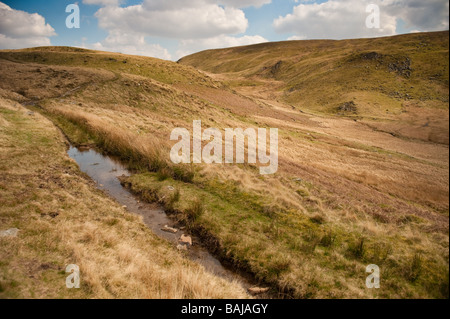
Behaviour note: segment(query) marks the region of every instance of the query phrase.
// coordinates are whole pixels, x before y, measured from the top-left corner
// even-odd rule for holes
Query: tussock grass
[[[195,172],[192,167],[184,166],[176,166],[172,165],[167,157],[170,149],[168,144],[154,138],[141,136],[129,132],[125,130],[118,129],[107,122],[96,116],[85,113],[78,113],[62,109],[54,109],[51,114],[76,145],[82,145],[87,141],[91,141],[98,147],[109,154],[116,156],[126,163],[132,168],[138,170],[146,170],[158,173],[158,178],[162,181],[168,178],[172,178],[186,182],[192,182],[195,177]]]
[[[360,120],[366,118],[372,124],[394,134],[440,143],[448,144],[448,138],[441,128],[439,109],[448,111],[449,66],[448,59],[449,32],[440,32],[404,35],[383,38],[334,41],[323,40],[279,42],[216,50],[208,50],[185,57],[180,60],[181,64],[192,66],[214,74],[229,75],[223,78],[239,92],[251,93],[263,98],[270,104],[274,99],[283,101],[297,111],[301,110],[317,114],[323,114],[354,118]],[[403,114],[409,106],[419,106],[434,109],[434,116],[429,125],[434,126],[432,130],[417,121],[419,117]],[[339,112],[338,108],[346,102],[355,105],[356,112]],[[380,125],[379,120],[394,121],[394,125]],[[400,69],[405,63],[410,66],[408,70]],[[411,122],[415,122],[415,129],[409,129]],[[261,87],[256,87],[250,83],[258,83]]]
[[[152,298],[247,298],[246,292],[237,284],[222,280],[205,271],[201,266],[182,257],[174,248],[151,233],[140,218],[130,214],[100,191],[80,173],[74,162],[70,160],[65,152],[66,146],[60,134],[49,121],[39,115],[28,116],[25,109],[13,102],[0,98],[0,121],[8,124],[0,126],[0,159],[1,165],[0,186],[0,229],[20,228],[19,236],[15,238],[0,237],[0,296],[4,298]],[[76,263],[81,269],[81,289],[68,290],[65,286],[65,266]],[[108,131],[108,137],[115,136],[123,143],[129,143],[128,136]],[[138,148],[141,155],[152,150]],[[118,151],[124,144],[116,145]]]
[[[449,36],[441,33],[413,35],[395,38],[332,42],[328,41],[291,43],[280,53],[276,44],[209,52],[198,67],[216,72],[233,72],[206,76],[189,67],[151,59],[95,52],[73,52],[52,48],[1,52],[2,78],[0,91],[19,102],[31,98],[31,92],[39,101],[36,109],[55,121],[75,144],[91,144],[122,158],[137,174],[124,182],[146,200],[160,202],[178,219],[201,237],[212,250],[235,265],[252,273],[262,282],[277,287],[282,296],[302,298],[446,298],[448,293],[448,224],[448,136],[448,105],[442,102],[448,95],[448,84],[442,76],[430,81],[428,70],[446,69],[448,49],[441,46]],[[256,167],[251,165],[223,165],[173,166],[167,161],[170,131],[175,127],[191,128],[193,119],[201,119],[205,127],[277,127],[280,131],[280,170],[276,176],[260,176]],[[358,59],[358,49],[362,53],[374,51],[375,44],[386,54],[411,56],[414,66],[413,75],[409,78],[377,67],[374,61]],[[382,269],[383,289],[375,291],[365,288],[366,265],[377,263]],[[61,89],[53,91],[56,84],[45,80],[54,70],[61,72],[61,78],[69,74],[83,84],[81,88],[61,97],[74,83],[59,78]],[[339,104],[355,100],[358,115],[340,116],[334,113]],[[282,62],[275,75],[258,73],[262,66],[272,68],[282,55]],[[411,265],[420,265],[422,270],[415,281],[408,275]],[[367,84],[379,80],[386,93]],[[429,99],[417,93],[410,100],[404,94],[422,90]],[[106,240],[103,247],[116,250],[114,241]],[[415,48],[417,39],[434,45]],[[420,264],[413,261],[416,253],[422,255]],[[390,91],[398,91],[401,96],[391,96]],[[208,59],[218,53],[223,54],[220,58]],[[212,66],[218,61],[224,62],[221,67]],[[202,203],[195,208],[195,199]],[[439,62],[429,66],[431,60]]]
[[[216,184],[212,190],[205,185],[199,187],[193,184],[167,179],[161,182],[156,174],[145,173],[126,178],[125,183],[131,190],[149,200],[162,202],[170,213],[193,232],[198,234],[210,245],[210,249],[242,269],[250,272],[262,280],[277,287],[281,295],[285,293],[298,298],[341,297],[350,296],[357,292],[357,283],[362,277],[351,278],[365,269],[368,264],[375,263],[386,269],[384,280],[393,285],[389,294],[396,290],[399,285],[405,289],[410,281],[405,276],[405,267],[410,267],[408,254],[401,262],[396,261],[402,255],[389,244],[384,243],[386,237],[381,241],[376,236],[362,237],[357,232],[349,233],[332,225],[320,225],[306,218],[294,225],[289,225],[293,218],[287,219],[275,213],[267,214],[267,207],[251,200],[243,193],[239,193],[237,189],[228,195],[224,194],[226,188],[218,189]],[[318,263],[332,267],[334,276],[342,272],[348,283],[338,286],[329,286],[326,280],[331,279],[322,273],[321,268],[313,268]],[[179,191],[176,203],[171,200],[171,192],[168,185]],[[305,278],[312,278],[314,289],[310,286],[304,286]],[[351,267],[359,268],[350,278],[346,275]],[[242,205],[239,196],[246,199],[247,205]],[[351,289],[348,295],[342,285]],[[410,288],[409,293],[413,292],[416,288]]]

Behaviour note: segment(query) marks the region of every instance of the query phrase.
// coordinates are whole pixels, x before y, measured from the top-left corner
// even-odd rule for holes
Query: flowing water
[[[130,176],[130,172],[118,161],[110,157],[102,155],[93,149],[81,149],[70,147],[68,152],[69,156],[77,162],[81,170],[96,182],[98,188],[104,191],[122,205],[126,207],[129,212],[141,215],[145,223],[156,235],[169,241],[176,247],[182,234],[190,236],[182,231],[175,234],[162,231],[163,226],[175,227],[173,222],[159,205],[141,202],[139,198],[133,194],[127,189],[120,184],[119,177],[124,176]],[[197,238],[191,236],[193,240],[193,246],[189,248],[186,254],[191,259],[204,266],[207,271],[228,280],[238,281],[245,288],[251,287],[249,280],[242,275],[231,270],[222,265],[221,262],[200,245],[201,241]]]

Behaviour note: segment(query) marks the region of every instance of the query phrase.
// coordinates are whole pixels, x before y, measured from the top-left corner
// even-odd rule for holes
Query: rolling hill
[[[174,219],[203,240],[202,244],[217,256],[237,268],[247,272],[262,285],[270,286],[275,296],[297,298],[448,298],[448,213],[449,209],[448,98],[448,32],[414,34],[388,38],[338,41],[295,41],[207,51],[186,57],[176,63],[150,58],[64,47],[52,47],[0,51],[0,95],[5,103],[20,103],[50,120],[63,131],[73,145],[94,147],[122,159],[136,173],[122,182],[144,200],[161,203]],[[178,127],[192,129],[192,121],[201,119],[204,128],[279,128],[279,171],[275,175],[261,176],[257,166],[249,164],[229,165],[222,164],[176,165],[169,160],[171,130]],[[382,270],[383,290],[370,290],[365,286],[366,266],[377,263]],[[8,215],[15,206],[11,201],[9,211],[2,208],[3,224],[13,224],[16,217]],[[9,191],[2,171],[1,193]],[[10,122],[3,114],[0,123]],[[175,197],[168,189],[176,189]]]
[[[219,50],[210,50],[191,55],[179,60],[180,64],[189,65],[209,73],[225,75],[229,86],[243,92],[282,102],[296,110],[356,118],[384,120],[382,124],[375,122],[374,126],[397,135],[439,143],[448,144],[447,124],[449,72],[449,32],[443,32],[411,34],[385,38],[331,41],[324,40],[271,43]]]

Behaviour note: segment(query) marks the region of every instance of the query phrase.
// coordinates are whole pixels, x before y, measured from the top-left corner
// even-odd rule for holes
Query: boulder
[[[174,234],[178,232],[178,229],[173,228],[168,226],[169,225],[165,225],[161,230],[169,233],[174,233]]]
[[[0,237],[17,237],[19,231],[20,230],[16,228],[12,228],[7,230],[1,231],[0,232]]]
[[[186,245],[191,246],[193,245],[192,238],[189,236],[187,236],[183,234],[180,239],[179,242],[182,245]]]
[[[266,293],[269,291],[269,288],[268,288],[253,287],[248,289],[248,292],[253,295],[258,295]]]

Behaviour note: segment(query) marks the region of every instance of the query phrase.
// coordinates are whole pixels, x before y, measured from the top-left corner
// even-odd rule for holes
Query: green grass
[[[298,214],[273,207],[269,208],[262,198],[249,194],[232,184],[210,181],[200,184],[185,183],[168,178],[162,180],[154,173],[144,173],[135,175],[123,181],[125,185],[146,200],[159,202],[192,232],[198,234],[212,250],[241,269],[252,273],[263,282],[273,285],[281,292],[288,292],[296,298],[313,298],[335,294],[338,298],[343,291],[329,284],[319,269],[332,269],[330,274],[336,277],[342,276],[349,282],[363,282],[364,267],[371,263],[376,262],[386,270],[383,280],[389,289],[385,288],[376,295],[381,298],[404,297],[427,293],[441,299],[440,285],[434,287],[430,284],[425,288],[417,284],[418,281],[425,283],[429,280],[439,283],[444,283],[445,266],[427,258],[429,277],[425,278],[422,271],[416,274],[418,261],[409,259],[398,260],[402,248],[396,235],[389,238],[378,238],[373,236],[361,237],[358,231],[348,232],[318,217],[314,220]],[[314,289],[300,285],[311,270],[302,264],[301,260],[308,260],[307,264],[315,265],[316,269],[313,283]],[[363,269],[354,273],[348,271],[351,267]],[[420,262],[421,268],[424,261],[421,256]]]
[[[238,165],[234,183],[217,177],[220,169],[210,174],[190,165],[174,166],[162,154],[169,154],[166,148],[159,152],[147,152],[146,143],[159,138],[175,126],[187,123],[198,117],[207,118],[216,125],[237,125],[270,126],[249,115],[236,114],[224,104],[213,102],[206,95],[184,92],[183,86],[195,89],[218,86],[227,90],[251,87],[264,90],[276,80],[282,83],[278,96],[297,110],[307,108],[313,113],[327,113],[334,121],[341,116],[358,119],[368,116],[385,120],[387,110],[396,116],[401,114],[405,94],[414,94],[416,98],[434,102],[426,108],[448,108],[443,101],[448,97],[448,79],[444,74],[431,81],[429,75],[447,69],[448,32],[383,39],[340,41],[313,41],[265,44],[256,46],[204,52],[184,59],[178,64],[154,59],[63,48],[39,48],[12,52],[2,51],[0,57],[18,62],[77,67],[81,69],[113,71],[115,77],[96,78],[94,85],[86,85],[63,101],[59,98],[43,100],[36,109],[56,123],[74,145],[94,145],[106,153],[118,157],[138,174],[122,181],[147,201],[162,203],[167,211],[201,238],[211,251],[240,268],[253,274],[259,280],[278,289],[280,293],[299,298],[448,298],[448,261],[442,252],[448,249],[448,234],[429,231],[430,219],[409,216],[406,209],[420,205],[412,202],[391,225],[384,213],[393,213],[399,202],[373,203],[371,197],[353,201],[352,194],[338,201],[339,189],[330,195],[323,184],[306,180],[294,181],[288,173],[277,176],[275,181],[287,186],[281,190],[296,204],[285,203],[283,194],[245,189],[257,173],[254,166]],[[350,149],[357,150],[365,159],[382,162],[390,155],[396,164],[422,161],[409,156],[356,142],[309,131],[282,129],[279,136],[303,147],[317,147],[319,151],[344,154]],[[365,287],[366,266],[375,262],[382,267],[383,290],[369,292]],[[386,69],[392,59],[400,59],[407,55],[413,60],[413,74],[408,78]],[[225,83],[216,83],[184,63],[212,72],[232,73]],[[21,142],[48,145],[46,137],[36,140],[32,131],[15,133]],[[337,108],[342,102],[354,101],[358,111],[356,115],[338,114]],[[379,67],[376,61],[362,60],[360,54],[375,51],[389,57]],[[30,191],[28,210],[39,215],[43,209],[34,203],[38,195]],[[415,48],[422,36],[431,44],[426,48]],[[272,73],[270,68],[283,59],[278,71]],[[367,165],[354,156],[356,166]],[[239,183],[239,174],[251,180]],[[113,219],[106,224],[112,227],[117,222]],[[15,115],[4,110],[4,117]],[[401,98],[391,95],[398,90]],[[105,241],[104,248],[109,249],[111,245]],[[430,64],[429,58],[436,61],[435,65]]]
[[[180,63],[214,73],[229,74],[242,80],[230,80],[226,83],[232,87],[249,86],[251,82],[256,83],[258,79],[272,79],[283,82],[281,89],[283,101],[298,108],[314,112],[333,114],[340,104],[353,100],[360,108],[360,116],[382,116],[386,109],[393,111],[401,109],[401,102],[407,100],[407,94],[417,101],[433,101],[433,107],[448,109],[449,61],[448,43],[449,45],[449,31],[423,34],[412,34],[386,38],[332,41],[323,40],[311,41],[295,41],[261,44],[250,46],[200,52],[181,59]],[[411,76],[407,77],[392,70],[391,65],[409,58],[411,62]],[[377,59],[365,59],[360,57],[371,52],[377,52],[383,58]],[[270,70],[281,61],[280,68],[274,73]],[[376,105],[383,104],[383,111],[376,110]],[[325,78],[328,85],[322,85]]]
[[[328,283],[327,278],[321,272],[332,265],[332,273],[336,277],[342,276],[352,285],[362,282],[361,271],[348,271],[349,267],[356,267],[363,270],[365,266],[376,261],[388,269],[388,277],[384,279],[390,284],[390,288],[379,293],[378,297],[392,298],[393,296],[402,297],[428,294],[440,298],[441,285],[422,287],[416,283],[442,282],[445,266],[427,258],[429,269],[426,279],[421,271],[417,274],[411,274],[418,261],[410,261],[409,252],[403,252],[397,236],[378,238],[371,236],[362,237],[357,229],[351,232],[329,222],[319,214],[310,218],[298,212],[287,210],[282,206],[276,205],[271,197],[265,198],[244,190],[235,183],[203,178],[194,174],[184,179],[186,172],[192,172],[190,167],[169,169],[165,164],[152,172],[146,172],[145,160],[126,146],[116,146],[108,135],[99,135],[82,121],[71,119],[56,114],[48,114],[75,143],[94,143],[108,153],[120,156],[133,168],[138,168],[142,173],[133,176],[124,181],[132,190],[146,200],[152,202],[159,202],[181,222],[207,242],[210,249],[236,266],[255,275],[258,279],[279,289],[280,293],[288,293],[296,298],[343,297],[345,289],[338,289]],[[305,208],[312,213],[318,212],[314,203],[310,198],[310,192],[313,186],[301,183],[298,193],[304,200]],[[305,288],[301,283],[310,270],[299,261],[308,260],[308,264],[315,265],[316,269],[310,285]],[[406,256],[404,260],[398,261],[399,256]],[[423,267],[422,258],[419,266]],[[293,282],[290,278],[297,278]]]
[[[29,116],[27,110],[1,98],[0,103],[0,121],[6,125],[0,127],[0,144],[6,151],[0,153],[0,162],[6,164],[0,175],[0,230],[19,228],[17,237],[0,237],[0,298],[16,299],[27,298],[39,299],[146,298],[154,299],[163,298],[171,299],[184,298],[247,298],[244,289],[237,284],[226,281],[207,272],[198,264],[183,257],[173,246],[157,237],[146,227],[141,218],[128,212],[98,189],[79,170],[76,164],[67,157],[64,139],[51,122],[39,115]],[[79,265],[81,272],[81,289],[67,289],[65,268],[70,264]]]
[[[78,66],[96,69],[103,69],[119,73],[127,73],[147,77],[166,84],[185,83],[194,83],[204,85],[212,85],[213,81],[207,78],[192,68],[162,60],[151,58],[99,52],[88,50],[74,50],[73,48],[61,47],[44,47],[40,48],[26,49],[14,52],[0,51],[0,58],[21,62],[30,62],[47,65]]]

